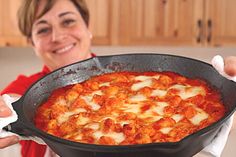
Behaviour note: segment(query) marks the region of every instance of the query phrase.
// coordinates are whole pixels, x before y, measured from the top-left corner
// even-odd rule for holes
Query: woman
[[[37,4],[37,0],[25,0],[22,10],[19,13],[20,28],[23,34],[28,38],[34,49],[37,56],[42,60],[45,65],[42,71],[29,77],[21,76],[3,91],[1,94],[5,93],[22,95],[30,85],[41,77],[45,75],[50,71],[57,69],[65,65],[88,58],[92,57],[90,50],[91,38],[91,34],[88,29],[88,12],[84,1],[80,0],[56,0],[51,2],[46,0],[42,0]],[[22,156],[43,156],[45,151],[45,146],[40,146],[33,142],[23,141],[22,143]],[[231,75],[236,75],[236,57],[230,57],[225,60],[226,62],[225,70]],[[18,142],[17,137],[13,136],[0,139],[0,148],[3,148]],[[11,113],[9,109],[5,106],[3,101],[0,101],[0,116],[5,117],[9,116]],[[35,7],[29,7],[32,5]]]
[[[23,95],[27,88],[33,83],[48,73],[63,66],[79,61],[92,57],[90,50],[90,47],[92,35],[88,28],[89,15],[86,3],[82,0],[50,0],[52,1],[44,0],[24,0],[19,11],[19,27],[21,31],[27,38],[34,50],[36,55],[40,58],[45,66],[44,66],[42,71],[28,77],[21,75],[13,82],[0,93],[2,94],[13,94],[18,96]],[[27,157],[43,157],[46,149],[46,147],[31,141],[21,141],[22,149],[22,156]],[[18,138],[14,136],[0,139],[0,148],[3,148],[18,142]],[[7,116],[11,114],[9,110],[0,99],[0,116]]]

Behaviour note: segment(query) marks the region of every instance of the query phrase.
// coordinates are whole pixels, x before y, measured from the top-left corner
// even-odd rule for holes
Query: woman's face
[[[41,17],[35,20],[33,24],[32,31],[32,39],[33,47],[35,51],[36,55],[40,57],[46,66],[48,66],[50,70],[54,70],[66,65],[92,57],[90,55],[91,34],[86,25],[80,14],[72,2],[68,0],[57,0],[52,8],[46,13]],[[39,15],[44,7],[45,0],[41,0],[39,6],[38,10],[36,15]]]

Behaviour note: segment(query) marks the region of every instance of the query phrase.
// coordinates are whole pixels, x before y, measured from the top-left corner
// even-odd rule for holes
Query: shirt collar
[[[50,73],[50,69],[45,65],[44,64],[42,71],[42,72],[46,74]]]

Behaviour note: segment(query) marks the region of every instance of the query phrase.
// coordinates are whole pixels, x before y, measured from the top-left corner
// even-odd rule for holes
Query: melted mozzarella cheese
[[[90,128],[94,130],[98,130],[99,128],[99,123],[91,123],[87,125],[84,127]]]
[[[180,114],[174,114],[176,115],[173,115],[170,117],[176,121],[176,123],[180,121],[184,116]]]
[[[198,125],[199,125],[201,121],[202,121],[208,118],[208,114],[206,112],[199,108],[196,108],[197,112],[197,114],[189,120],[193,123],[191,124]]]
[[[147,87],[151,87],[152,83],[152,79],[156,79],[158,80],[160,76],[159,75],[149,76],[145,76],[141,75],[143,76],[137,76],[136,75],[135,80],[140,81],[141,81],[141,82],[136,83],[131,86],[131,90],[136,91],[140,90],[142,88]]]
[[[164,117],[160,116],[154,115],[156,116],[154,116],[152,112],[148,111],[144,113],[136,116],[141,119],[146,119],[147,122],[155,122],[161,119],[162,118]]]
[[[55,105],[66,106],[67,106],[67,103],[65,99],[64,98],[60,98],[56,100],[58,101],[55,102]]]
[[[133,84],[131,87],[132,92],[133,91],[137,91],[142,88],[147,87],[151,87],[152,83],[152,81],[153,80],[149,79],[147,80]]]
[[[75,140],[82,140],[82,135],[80,134],[76,136],[75,135]]]
[[[58,117],[57,120],[59,124],[61,124],[69,119],[69,117],[75,114],[81,113],[82,112],[86,112],[86,110],[82,108],[79,108],[73,111],[67,112],[66,112]]]
[[[140,94],[136,95],[135,95],[129,98],[131,99],[128,99],[132,102],[139,102],[147,100],[147,99],[144,95]]]
[[[160,129],[160,130],[163,134],[167,134],[174,128],[169,127],[164,128]]]
[[[110,137],[115,140],[116,143],[119,143],[123,141],[124,139],[125,141],[125,137],[123,133],[109,132],[111,133],[104,133],[100,131],[97,131],[93,133],[93,136],[97,139],[98,139],[102,136],[105,136]]]
[[[136,115],[139,117],[137,118],[146,119],[146,121],[150,122],[154,122],[159,120],[164,117],[162,117],[163,113],[163,110],[165,106],[168,106],[168,103],[162,102],[158,102],[156,106],[152,106],[152,107],[141,114]],[[160,115],[155,114],[157,113]]]
[[[199,87],[192,87],[188,89],[184,92],[180,93],[180,97],[183,99],[186,99],[200,94],[203,95],[205,95],[205,92],[203,88]]]
[[[205,95],[205,90],[201,87],[194,87],[182,85],[176,84],[178,85],[175,85],[169,88],[169,89],[173,88],[179,90],[179,93],[176,95],[178,95],[184,100],[197,95],[202,94],[200,95]]]
[[[167,91],[166,90],[162,90],[156,89],[157,90],[153,90],[151,94],[151,96],[155,96],[162,97],[166,95]]]
[[[103,92],[100,90],[96,90],[98,91],[94,91],[91,95],[92,96],[96,95],[94,94],[99,95],[103,95]]]
[[[161,119],[162,118],[164,117],[160,116],[153,116],[152,118],[152,122],[155,122]]]
[[[141,75],[142,76],[137,76],[136,75],[135,80],[139,81],[143,81],[148,80],[153,78],[158,80],[160,76],[158,75],[151,76],[147,76]]]
[[[124,112],[138,113],[140,112],[140,105],[138,104],[124,104],[121,108],[123,111]]]
[[[106,86],[110,86],[110,82],[107,82],[99,84],[99,87]]]
[[[141,76],[137,76],[136,75],[135,80],[140,81],[144,81],[150,79],[150,77],[149,76],[139,75]]]
[[[87,124],[90,120],[90,119],[86,117],[81,116],[77,119],[76,124],[79,125],[83,125]]]
[[[181,90],[185,90],[185,89],[187,86],[179,84],[176,84],[172,86],[168,89],[173,89],[171,88],[177,89],[181,91]]]
[[[131,122],[127,121],[121,121],[118,123],[122,126],[126,125],[124,124],[129,124]]]
[[[156,102],[157,105],[154,107],[153,111],[159,114],[159,115],[163,115],[164,113],[164,108],[169,105],[168,103],[164,102]]]
[[[82,99],[84,99],[87,105],[91,106],[92,110],[99,110],[100,109],[100,105],[97,104],[92,101],[92,98],[94,97],[90,96],[81,96]]]
[[[157,80],[160,78],[160,75],[154,75],[156,76],[153,76],[151,77]]]

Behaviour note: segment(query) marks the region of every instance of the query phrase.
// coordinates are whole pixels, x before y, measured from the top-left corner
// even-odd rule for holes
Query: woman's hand
[[[228,75],[232,76],[236,76],[236,56],[229,56],[230,57],[226,57],[224,60],[224,65],[225,63],[224,70]]]
[[[19,140],[17,136],[13,135],[14,136],[9,136],[4,138],[0,138],[0,149],[4,148],[17,143]],[[2,118],[10,116],[12,113],[11,111],[7,106],[1,96],[0,97],[0,118]]]
[[[224,70],[228,75],[232,76],[236,76],[236,56],[229,56],[230,57],[226,57],[224,60],[224,65],[225,63],[224,67]],[[236,129],[236,113],[234,116],[234,120],[232,128],[232,130]]]

